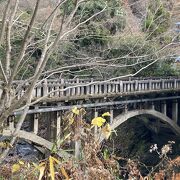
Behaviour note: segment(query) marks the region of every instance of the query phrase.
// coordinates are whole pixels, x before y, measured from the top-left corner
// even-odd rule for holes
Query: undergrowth
[[[170,159],[168,155],[172,150],[172,144],[175,142],[169,142],[160,149],[159,150],[156,144],[149,148],[151,152],[156,152],[159,156],[160,161],[155,167],[148,167],[137,160],[132,160],[127,158],[119,157],[112,153],[108,152],[103,146],[102,141],[108,139],[113,132],[108,121],[109,116],[111,116],[109,112],[102,114],[102,116],[94,118],[91,122],[91,124],[85,122],[84,117],[86,113],[84,109],[77,109],[76,107],[64,115],[62,132],[61,134],[54,144],[50,155],[45,159],[38,162],[29,162],[16,158],[12,163],[5,163],[0,166],[0,180],[11,179],[17,180],[22,179],[36,179],[41,180],[41,179],[64,180],[62,179],[71,180],[118,180],[122,179],[137,180],[149,180],[153,179],[158,180],[169,179],[176,180],[180,179],[180,156],[175,159]],[[147,169],[147,175],[143,177],[141,170],[142,166]],[[62,157],[61,155],[62,149],[68,153],[69,157]],[[123,160],[123,166],[118,163]],[[75,145],[76,153],[72,150]],[[71,149],[71,151],[67,151]]]

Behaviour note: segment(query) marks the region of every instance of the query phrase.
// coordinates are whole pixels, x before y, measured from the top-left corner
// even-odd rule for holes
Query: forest
[[[67,179],[108,180],[112,179],[149,180],[153,179],[158,180],[165,179],[180,180],[180,143],[178,135],[171,135],[171,130],[158,134],[146,128],[151,126],[147,123],[147,118],[143,119],[144,124],[140,124],[137,118],[124,124],[118,129],[113,130],[110,123],[112,116],[111,111],[104,110],[95,117],[91,117],[91,109],[80,107],[76,100],[72,100],[73,107],[63,112],[61,126],[62,135],[53,140],[51,151],[30,142],[26,142],[26,148],[32,148],[34,152],[38,152],[35,158],[28,158],[24,155],[19,155],[17,151],[24,142],[19,136],[20,131],[31,126],[25,122],[32,117],[28,113],[32,110],[40,112],[34,115],[35,120],[39,118],[41,112],[37,107],[55,106],[59,107],[70,106],[69,99],[65,99],[58,102],[59,99],[49,100],[53,95],[62,94],[70,89],[77,88],[71,93],[77,93],[81,85],[80,81],[86,84],[84,89],[88,90],[88,83],[96,89],[96,84],[106,84],[110,82],[131,81],[146,80],[149,84],[149,79],[164,79],[168,80],[179,79],[180,75],[180,50],[180,29],[178,25],[180,21],[180,0],[64,0],[0,0],[0,134],[0,179]],[[10,137],[6,137],[2,134],[7,128],[7,124],[12,124],[12,118],[16,125],[12,128]],[[66,83],[61,89],[51,87],[57,82]],[[179,88],[174,92],[173,87],[167,96],[179,95]],[[34,89],[40,86],[40,91],[36,90],[41,96],[34,97]],[[158,98],[153,93],[148,96],[144,95],[143,98]],[[88,100],[92,103],[104,103],[100,100]],[[77,85],[70,87],[66,85],[76,81]],[[115,100],[105,96],[104,100],[111,101]],[[153,143],[149,140],[150,136],[156,139]],[[130,100],[119,95],[120,100]],[[51,82],[51,86],[46,87],[46,82]],[[82,102],[88,99],[80,97]],[[49,113],[47,116],[55,117]],[[140,98],[135,95],[135,99]],[[44,94],[45,90],[49,93]],[[166,93],[162,93],[160,97]]]

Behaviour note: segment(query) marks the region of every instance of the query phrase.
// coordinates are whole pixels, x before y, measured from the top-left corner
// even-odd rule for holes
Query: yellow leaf
[[[67,173],[64,168],[65,167],[61,167],[60,169],[62,174],[66,179],[67,180],[69,180],[70,179]]]
[[[39,166],[39,170],[40,172],[38,180],[41,180],[43,177],[45,169],[45,165],[43,166]]]
[[[50,174],[52,180],[55,180],[55,176],[54,165],[54,161],[51,155],[49,158]]]
[[[39,165],[39,167],[45,166],[46,163],[45,162],[41,162]]]
[[[108,112],[106,112],[102,114],[102,117],[109,116],[110,116],[112,115]]]
[[[24,162],[20,160],[19,159],[19,164],[22,165],[24,165]]]
[[[14,164],[12,167],[12,173],[18,172],[20,169],[20,165],[18,164]]]
[[[91,124],[96,126],[100,127],[107,121],[103,118],[101,117],[97,117],[93,119],[91,123]]]
[[[51,156],[51,157],[55,163],[56,162],[58,164],[61,162],[57,159]]]
[[[39,169],[39,166],[35,163],[33,162],[32,164],[34,165],[35,169]]]
[[[40,166],[41,167],[45,166],[45,162],[41,162],[38,166],[37,164],[33,162],[32,164],[34,165],[35,169],[36,169],[40,170]]]
[[[107,140],[111,134],[111,128],[109,124],[107,124],[102,128],[103,129],[101,130],[103,135]]]
[[[77,107],[73,107],[72,112],[77,115],[79,115],[79,111]]]

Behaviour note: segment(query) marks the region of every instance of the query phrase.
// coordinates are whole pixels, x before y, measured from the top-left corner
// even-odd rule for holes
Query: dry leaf
[[[45,169],[45,164],[44,166],[40,166],[39,169],[40,172],[38,180],[41,180],[43,177]]]
[[[103,136],[107,139],[110,137],[112,130],[111,132],[111,128],[109,124],[107,124],[102,128],[101,132],[102,131]]]

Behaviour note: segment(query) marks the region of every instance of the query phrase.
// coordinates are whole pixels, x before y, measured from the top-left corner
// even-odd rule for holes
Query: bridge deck
[[[139,80],[135,80],[125,81],[119,80],[109,81],[111,82],[104,81],[100,82],[91,80],[81,80],[77,79],[69,80],[64,81],[66,80],[60,79],[62,80],[48,80],[38,83],[33,92],[33,98],[36,99],[44,96],[46,97],[45,101],[60,101],[73,100],[91,98],[96,98],[114,96],[123,96],[141,94],[145,94],[155,92],[163,92],[176,91],[180,90],[180,79],[157,79]],[[28,85],[25,85],[21,90],[17,92],[17,97],[19,98],[24,94],[26,90]]]

